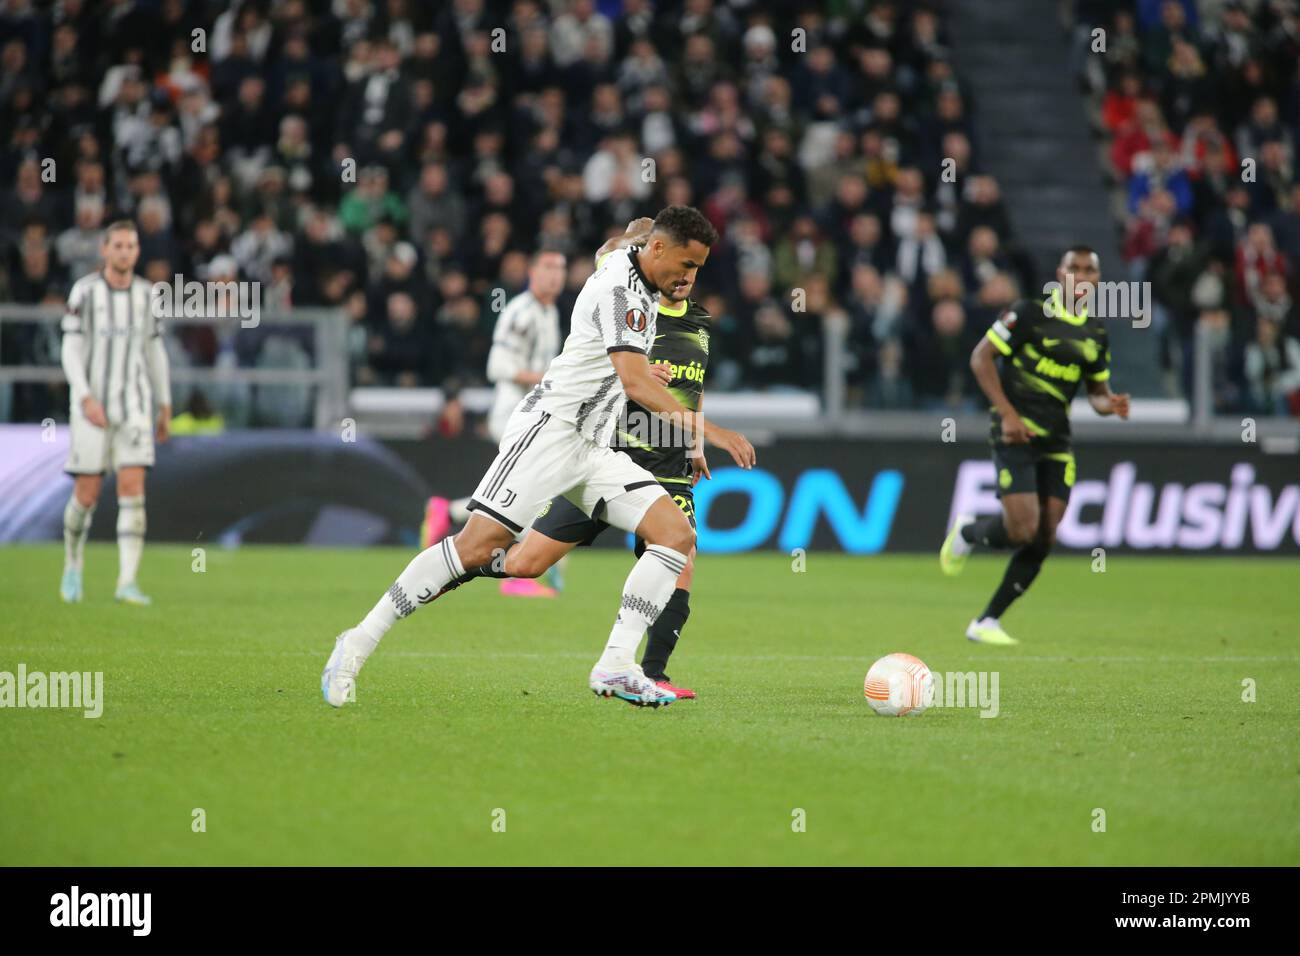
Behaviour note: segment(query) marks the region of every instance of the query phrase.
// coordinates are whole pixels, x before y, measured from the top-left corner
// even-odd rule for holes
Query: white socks
[[[673,593],[678,578],[685,568],[687,556],[669,548],[657,545],[649,545],[626,579],[619,613],[612,629],[605,649],[597,666],[608,669],[624,668],[634,663],[634,655],[644,633],[654,622]]]
[[[119,497],[116,529],[119,552],[119,573],[117,585],[119,589],[135,582],[142,555],[146,526],[145,497],[141,495]],[[64,509],[65,567],[78,570],[83,569],[85,544],[88,537],[95,506],[85,507],[77,499],[74,492]]]
[[[65,507],[64,515],[65,567],[81,571],[83,564],[84,548],[95,509],[94,505],[86,507],[81,504],[73,493]]]
[[[657,618],[670,597],[687,562],[687,556],[666,547],[649,545],[628,576],[624,588],[619,613],[598,666],[614,670],[634,664],[634,654],[646,630]],[[464,574],[465,570],[452,540],[448,538],[418,554],[357,627],[351,649],[364,660],[398,619],[407,617],[419,607],[432,601],[454,579]]]
[[[367,656],[397,620],[409,616],[416,608],[433,600],[450,581],[464,573],[464,569],[451,538],[446,538],[417,555],[358,626],[370,646],[359,649]]]
[[[146,520],[143,495],[118,498],[117,537],[119,549],[119,574],[117,586],[119,589],[134,582],[136,577],[143,549]]]

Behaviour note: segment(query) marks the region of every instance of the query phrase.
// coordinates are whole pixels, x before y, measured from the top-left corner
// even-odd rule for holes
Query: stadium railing
[[[174,396],[187,386],[209,388],[266,386],[312,388],[313,427],[332,431],[351,418],[361,432],[387,438],[418,437],[430,431],[446,401],[441,388],[349,387],[346,316],[339,310],[302,308],[282,313],[261,313],[258,328],[308,325],[312,330],[314,362],[310,369],[231,366],[171,366]],[[709,392],[707,413],[722,423],[746,430],[757,442],[777,437],[912,438],[932,436],[937,440],[983,441],[989,423],[985,413],[940,409],[889,411],[851,406],[848,399],[845,329],[826,323],[823,386],[820,393],[804,390]],[[1122,423],[1092,415],[1084,398],[1077,399],[1071,412],[1076,435],[1134,442],[1194,440],[1225,444],[1241,442],[1247,423],[1267,451],[1283,454],[1300,452],[1300,418],[1215,414],[1211,384],[1211,346],[1207,338],[1197,337],[1192,401],[1179,398],[1134,398],[1131,422]],[[56,306],[0,304],[0,340],[15,323],[34,323],[46,327],[55,343],[63,310]],[[63,368],[55,364],[0,364],[0,387],[13,383],[64,383]],[[459,394],[466,412],[485,415],[493,402],[491,388],[467,388]],[[231,329],[237,318],[188,316],[166,320],[171,331],[190,325],[209,325]]]
[[[260,312],[256,328],[264,331],[284,326],[310,326],[313,336],[314,364],[310,369],[257,367],[233,365],[201,366],[171,364],[170,372],[173,396],[180,396],[185,386],[215,387],[240,386],[306,387],[314,390],[313,424],[317,430],[335,429],[347,414],[348,364],[346,345],[346,316],[338,309],[298,308],[285,312]],[[65,312],[57,306],[0,304],[0,338],[4,337],[6,324],[31,323],[46,327],[57,326]],[[0,385],[23,383],[64,384],[66,378],[60,364],[0,364]],[[240,329],[238,317],[187,316],[165,319],[169,330],[195,325],[209,325],[228,331]],[[174,413],[184,410],[173,405]]]

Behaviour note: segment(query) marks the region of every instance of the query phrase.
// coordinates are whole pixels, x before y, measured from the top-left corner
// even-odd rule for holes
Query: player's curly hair
[[[654,220],[653,231],[666,235],[674,245],[685,245],[693,240],[710,247],[718,241],[719,237],[717,232],[702,213],[693,207],[685,206],[669,206],[660,211]]]

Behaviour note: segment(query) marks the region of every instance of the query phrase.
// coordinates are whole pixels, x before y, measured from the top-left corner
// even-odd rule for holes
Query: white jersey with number
[[[560,354],[550,363],[541,382],[519,403],[515,414],[541,410],[557,421],[571,423],[585,439],[602,446],[609,445],[627,398],[609,355],[616,351],[633,351],[647,355],[654,340],[659,298],[635,261],[635,250],[627,249],[608,255],[581,289],[573,310],[570,333]]]
[[[154,465],[154,405],[171,405],[170,385],[163,326],[151,311],[151,283],[137,276],[126,289],[111,288],[100,271],[79,279],[70,291],[62,327],[61,361],[69,383],[71,403],[69,418],[71,441],[65,471],[75,475],[91,475],[133,466],[146,467]],[[81,404],[89,396],[101,404],[107,420],[106,428],[94,424],[87,418]]]
[[[99,270],[79,278],[70,290],[62,326],[65,345],[64,365],[70,381],[72,405],[76,408],[87,394],[99,400],[110,426],[131,422],[152,420],[156,391],[160,404],[171,405],[162,323],[151,312],[150,281],[135,275],[128,289],[113,289]]]
[[[559,312],[554,304],[543,304],[530,292],[526,291],[507,302],[497,320],[487,364],[487,376],[495,385],[494,401],[489,417],[489,428],[495,438],[500,441],[512,412],[527,392],[527,387],[517,383],[514,378],[521,372],[543,373],[560,350]]]

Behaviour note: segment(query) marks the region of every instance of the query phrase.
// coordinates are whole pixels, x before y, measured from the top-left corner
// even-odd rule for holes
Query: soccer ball
[[[891,653],[875,662],[868,671],[864,684],[865,698],[876,713],[885,716],[920,715],[933,701],[934,688],[932,675],[925,663],[916,657],[905,653]]]

